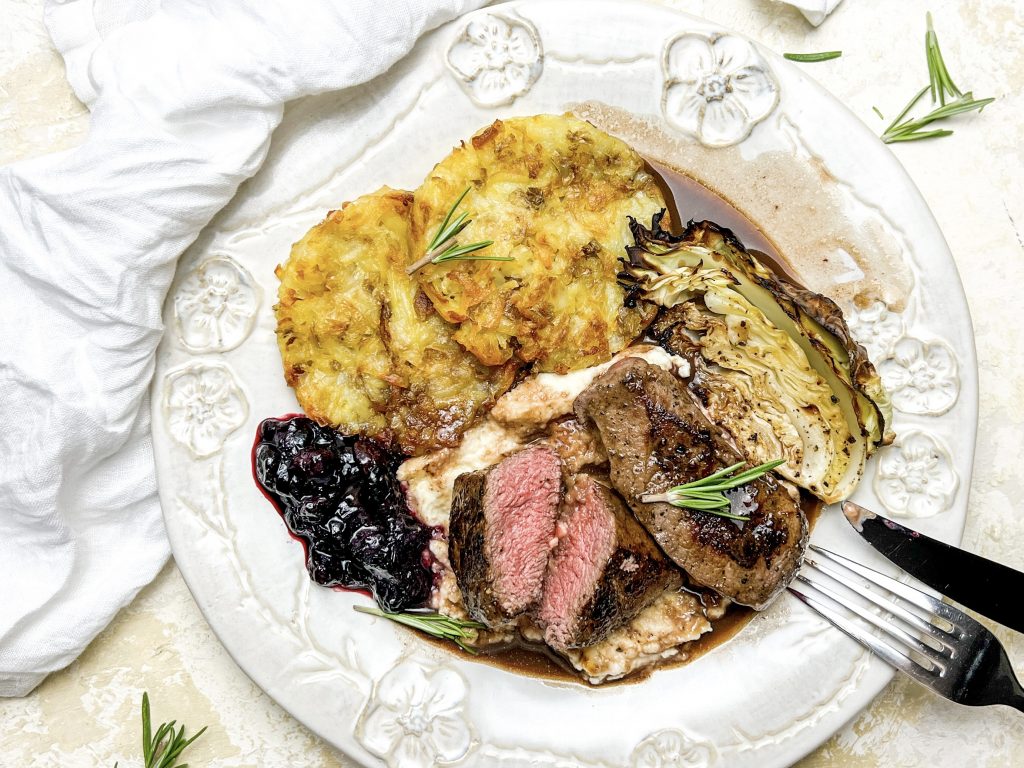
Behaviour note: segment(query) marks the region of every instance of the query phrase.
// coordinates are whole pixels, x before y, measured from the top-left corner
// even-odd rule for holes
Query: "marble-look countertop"
[[[779,51],[843,50],[842,59],[803,66],[876,132],[883,127],[872,106],[891,116],[925,79],[923,40],[925,11],[933,11],[946,59],[959,85],[999,100],[982,114],[959,120],[953,137],[893,147],[938,219],[960,269],[973,316],[980,363],[980,419],[978,447],[964,546],[1024,570],[1024,482],[1017,465],[1024,453],[1024,283],[1024,4],[1017,0],[846,0],[821,28],[813,29],[794,9],[765,0],[665,0],[667,4],[735,29]],[[237,668],[206,623],[172,562],[73,664],[50,678],[25,699],[0,701],[0,766],[82,768],[140,765],[138,703],[144,690],[151,692],[156,717],[211,728],[186,754],[191,765],[213,768],[334,768],[352,765],[273,703]],[[800,764],[801,768],[899,766],[996,768],[1024,764],[1024,716],[1005,708],[969,709],[946,702],[899,676],[871,706]],[[0,164],[76,146],[88,131],[89,114],[74,96],[42,24],[42,0],[0,0]],[[1024,637],[995,627],[1020,672],[1024,674]]]

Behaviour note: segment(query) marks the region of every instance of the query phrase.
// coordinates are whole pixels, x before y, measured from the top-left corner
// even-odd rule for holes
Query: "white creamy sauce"
[[[585,648],[569,650],[566,655],[568,661],[592,683],[596,684],[620,678],[658,661],[678,655],[683,644],[697,640],[701,635],[712,630],[712,625],[701,608],[700,602],[694,595],[684,592],[665,593],[629,622],[615,630],[601,642]]]
[[[413,511],[428,526],[448,526],[454,482],[459,475],[488,467],[522,447],[526,442],[519,431],[506,427],[488,417],[478,425],[468,430],[457,448],[441,450],[405,461],[398,469],[397,478],[406,485],[406,497]]]
[[[541,373],[526,380],[498,400],[490,415],[495,420],[508,424],[543,426],[552,420],[572,413],[573,402],[595,379],[619,360],[629,357],[639,357],[652,364],[686,378],[690,373],[690,363],[683,358],[670,354],[660,347],[645,344],[631,347],[623,351],[605,363],[565,374]]]

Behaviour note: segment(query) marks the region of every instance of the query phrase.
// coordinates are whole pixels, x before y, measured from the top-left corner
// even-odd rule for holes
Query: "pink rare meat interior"
[[[560,463],[556,454],[548,448],[534,447],[520,452],[506,459],[495,468],[487,484],[484,505],[489,533],[485,546],[487,558],[494,567],[495,589],[503,608],[511,615],[523,611],[539,600],[558,513],[561,479]]]
[[[578,475],[571,498],[572,507],[566,521],[566,532],[559,542],[546,577],[539,620],[545,628],[545,640],[555,648],[566,647],[572,634],[574,623],[592,594],[607,562],[614,552],[616,541],[616,526],[614,517],[597,492],[595,479],[588,475]]]

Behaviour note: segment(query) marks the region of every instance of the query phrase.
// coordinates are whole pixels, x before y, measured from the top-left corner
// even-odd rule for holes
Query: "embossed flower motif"
[[[897,341],[904,334],[904,324],[901,315],[890,311],[884,302],[875,301],[863,309],[855,309],[847,315],[849,328],[855,340],[865,348],[871,361],[876,362],[881,360],[891,353]]]
[[[632,752],[631,768],[706,768],[714,763],[717,753],[710,744],[695,740],[678,730],[662,730],[647,737]]]
[[[174,300],[174,313],[181,341],[190,350],[196,352],[227,351],[239,345],[248,335],[252,328],[259,299],[258,290],[249,272],[232,259],[225,256],[213,256],[190,272],[183,281]]]
[[[723,147],[738,143],[749,135],[754,125],[772,112],[778,101],[778,87],[767,65],[749,42],[732,35],[713,35],[709,38],[696,33],[686,33],[671,40],[666,47],[663,62],[665,82],[662,103],[664,115],[672,125],[710,147]]]
[[[931,436],[918,431],[909,431],[900,436],[894,446],[881,452],[874,484],[877,495],[890,513],[910,517],[925,517],[934,515],[948,509],[957,488],[958,479],[948,454]]]
[[[385,674],[378,684],[361,719],[361,726],[357,732],[361,742],[367,750],[384,758],[390,768],[428,768],[436,764],[458,760],[468,752],[471,741],[470,730],[463,713],[467,690],[465,680],[455,671],[447,669],[426,669],[414,661],[404,661]]]
[[[198,459],[209,456],[220,450],[227,436],[243,424],[248,415],[248,404],[232,373],[223,365],[197,363],[172,372],[165,377],[163,409],[169,432],[177,441],[188,448]]]
[[[542,68],[542,55],[539,37],[531,25],[521,20],[512,20],[495,13],[472,19],[450,48],[447,57],[448,64],[458,76],[471,97],[477,104],[488,107],[509,104],[517,97],[527,92],[539,76]]]
[[[896,343],[889,358],[881,361],[877,366],[884,384],[890,394],[893,406],[904,413],[932,415],[944,414],[956,401],[959,393],[959,381],[957,373],[957,364],[952,350],[942,342],[924,343],[912,337],[906,337]]]

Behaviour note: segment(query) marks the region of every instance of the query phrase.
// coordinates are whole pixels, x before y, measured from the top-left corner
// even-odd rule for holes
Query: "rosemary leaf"
[[[148,692],[144,692],[142,702],[143,749],[144,764],[148,766],[150,764],[152,753],[151,713]]]
[[[401,613],[387,612],[374,607],[354,606],[355,611],[387,619],[418,630],[435,637],[452,641],[465,651],[474,655],[478,653],[476,649],[468,645],[463,641],[475,639],[477,631],[487,628],[480,622],[458,619],[438,613],[412,611]]]
[[[721,500],[721,492],[714,490],[706,490],[702,488],[690,488],[679,493],[685,493],[687,498],[698,499],[703,499],[718,502]]]
[[[428,245],[426,254],[405,269],[409,276],[428,264],[437,264],[453,260],[471,260],[512,261],[512,256],[474,256],[468,255],[492,245],[493,241],[489,240],[460,245],[453,240],[472,222],[467,211],[456,215],[456,211],[472,187],[467,187],[456,200],[447,213],[436,233]]]
[[[721,514],[717,511],[727,507],[731,507],[731,503],[726,499],[719,501],[702,499],[694,497],[689,494],[669,498],[668,503],[676,506],[712,512],[716,514]]]
[[[963,95],[953,81],[945,65],[934,29],[932,16],[929,11],[926,15],[927,28],[925,37],[926,59],[928,64],[931,94],[933,104],[937,101],[944,106],[947,93],[951,97],[959,98]]]
[[[668,503],[678,507],[708,512],[724,518],[740,521],[748,521],[750,516],[738,515],[726,510],[731,508],[732,502],[723,492],[744,486],[785,463],[785,459],[777,459],[750,468],[741,472],[735,473],[745,462],[740,462],[717,471],[703,478],[673,487],[662,493],[646,494],[641,496],[642,503]]]
[[[443,251],[432,259],[432,263],[436,264],[451,260],[460,259],[466,259],[469,254],[487,247],[493,243],[493,241],[488,240],[462,246],[454,245]],[[504,256],[479,255],[470,258],[477,260],[509,261],[512,257]]]
[[[938,129],[933,131],[898,134],[884,138],[885,143],[894,143],[921,140],[921,139],[934,138],[952,135],[954,131],[946,129]]]
[[[926,86],[914,96],[886,129],[883,135],[890,133],[903,119],[917,103],[930,89]]]
[[[463,212],[447,225],[446,229],[440,230],[435,237],[436,244],[432,249],[442,246],[462,232],[471,221],[468,213]]]
[[[914,141],[951,135],[954,131],[947,129],[924,130],[932,123],[968,112],[981,111],[995,99],[991,98],[975,99],[970,91],[962,92],[953,80],[944,61],[934,28],[932,16],[928,12],[926,19],[925,51],[929,77],[929,84],[919,91],[881,135],[885,143]],[[926,93],[930,93],[933,109],[925,115],[915,118],[906,117]]]
[[[704,478],[678,486],[680,488],[688,488],[693,487],[710,482],[733,472],[744,465],[745,462],[741,461],[716,472]]]
[[[429,251],[434,249],[446,239],[448,239],[441,236],[449,229],[449,225],[455,212],[463,200],[469,192],[471,188],[467,187],[456,200],[450,209],[427,249]]]
[[[144,692],[142,700],[142,740],[144,768],[187,768],[187,764],[178,764],[177,759],[185,749],[206,732],[207,728],[203,728],[190,738],[185,738],[185,726],[181,726],[175,731],[176,721],[160,724],[154,734],[152,727],[151,711],[148,692]]]
[[[950,135],[952,130],[934,130],[925,132],[921,130],[934,122],[963,113],[982,110],[986,106],[994,101],[994,98],[978,99],[971,98],[970,94],[965,94],[958,100],[939,107],[919,118],[905,121],[887,130],[882,138],[885,143],[892,143],[898,141],[906,141]]]
[[[834,59],[842,56],[842,51],[831,51],[815,53],[784,53],[783,57],[788,60],[799,62],[819,62]]]

